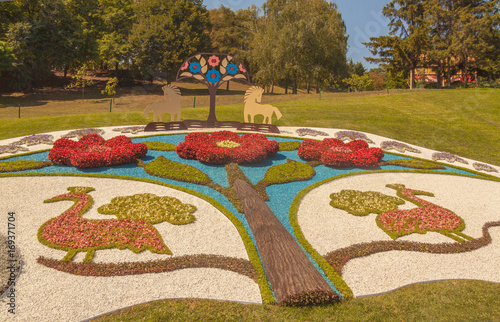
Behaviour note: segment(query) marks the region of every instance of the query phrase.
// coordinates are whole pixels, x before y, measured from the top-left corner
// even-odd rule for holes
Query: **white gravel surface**
[[[90,193],[94,199],[94,206],[85,214],[86,218],[109,219],[114,217],[97,214],[97,208],[115,197],[148,192],[161,196],[170,195],[197,207],[195,223],[178,227],[167,223],[155,225],[174,255],[160,255],[145,251],[137,255],[128,250],[97,250],[93,262],[120,262],[143,261],[193,254],[213,254],[248,259],[245,248],[236,229],[227,218],[210,204],[194,196],[172,189],[152,184],[124,180],[68,177],[15,177],[0,179],[0,214],[16,211],[16,242],[21,250],[25,264],[16,286],[16,316],[8,315],[6,306],[0,304],[0,320],[37,321],[77,321],[135,304],[166,298],[202,298],[261,303],[261,297],[257,284],[249,278],[232,272],[215,269],[187,269],[166,273],[111,277],[85,277],[59,272],[36,263],[39,256],[57,259],[64,258],[65,252],[44,246],[37,239],[38,228],[47,220],[60,214],[70,206],[70,201],[44,204],[43,200],[65,193],[70,186],[90,186],[97,190]],[[395,191],[384,186],[388,183],[402,183],[411,188],[424,190],[435,193],[435,197],[423,197],[460,215],[466,222],[465,233],[473,237],[480,237],[484,222],[500,220],[500,183],[454,176],[398,173],[353,176],[337,180],[311,191],[301,203],[298,215],[299,222],[307,240],[323,255],[333,250],[366,241],[391,240],[375,223],[376,214],[358,218],[329,206],[329,194],[345,189],[378,191],[390,195],[395,195]],[[491,228],[493,243],[474,252],[463,254],[439,255],[410,252],[385,252],[350,261],[344,268],[343,277],[357,296],[384,292],[412,283],[431,280],[458,278],[477,279],[500,282],[500,274],[495,268],[500,262],[500,228]],[[424,235],[413,234],[400,239],[424,242],[454,242],[439,233],[428,233]],[[403,154],[431,160],[435,151],[411,145],[423,152]],[[296,130],[303,127],[280,127],[283,136],[299,137]],[[366,133],[376,146],[390,139]],[[107,127],[103,136],[107,139],[122,134],[111,130],[118,127]],[[26,147],[31,151],[50,149],[51,145],[42,144]],[[131,137],[172,133],[168,132],[146,133],[140,132],[136,134],[123,134]],[[474,160],[466,159],[469,164],[453,164],[474,171]],[[315,128],[333,136],[339,129]],[[56,140],[69,131],[50,132]],[[0,140],[0,145],[12,143],[21,138]],[[304,136],[300,138],[322,139],[326,136]],[[80,262],[85,254],[78,254],[74,261]],[[402,208],[411,208],[414,204],[407,203]],[[499,171],[487,173],[499,177]]]

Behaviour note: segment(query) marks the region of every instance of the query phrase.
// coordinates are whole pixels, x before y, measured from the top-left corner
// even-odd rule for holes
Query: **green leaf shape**
[[[266,181],[268,185],[275,184],[283,184],[298,181],[305,181],[311,179],[316,173],[313,167],[305,163],[300,162],[289,159],[287,159],[287,163],[273,166],[274,167],[269,168],[265,175],[263,180]]]
[[[432,169],[446,169],[446,167],[438,163],[429,161],[412,159],[401,159],[399,160],[393,160],[381,162],[380,165],[390,165],[403,167],[415,169],[425,169],[423,170]]]
[[[280,142],[279,145],[279,150],[282,151],[293,151],[298,150],[301,144],[302,143],[298,141],[291,141],[287,142]]]
[[[4,173],[22,171],[36,169],[38,169],[53,165],[53,163],[49,161],[28,161],[21,160],[17,161],[10,161],[0,162],[0,173]]]
[[[371,214],[369,213],[380,214],[389,211],[396,210],[400,204],[401,205],[406,202],[402,199],[386,195],[378,192],[370,191],[364,192],[356,190],[343,190],[338,193],[332,193],[330,196],[331,200],[330,205],[336,208],[344,210],[353,215],[360,216],[365,216]]]
[[[129,218],[135,221],[142,220],[151,225],[160,223],[166,221],[175,225],[184,225],[192,222],[196,219],[193,213],[198,209],[190,204],[185,204],[173,197],[165,196],[161,197],[148,193],[142,194],[136,194],[132,196],[122,196],[113,198],[110,203],[102,206],[97,209],[98,213],[109,215],[114,215],[119,219]]]
[[[160,142],[145,141],[141,143],[145,144],[148,148],[149,150],[160,151],[175,151],[176,149],[176,145],[170,143]]]
[[[144,171],[149,174],[155,176],[178,181],[202,185],[208,185],[212,182],[209,176],[200,170],[192,166],[177,162],[166,159],[164,156],[160,156],[153,161],[149,163],[144,165]]]

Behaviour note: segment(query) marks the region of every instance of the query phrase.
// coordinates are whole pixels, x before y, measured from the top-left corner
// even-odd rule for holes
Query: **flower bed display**
[[[186,136],[184,141],[177,146],[176,151],[179,156],[186,159],[195,159],[208,164],[225,164],[231,162],[235,162],[239,164],[253,164],[262,162],[268,157],[276,154],[279,149],[278,142],[268,140],[263,134],[245,134],[241,136],[233,132],[227,131],[219,131],[211,134],[205,133],[191,133]]]
[[[147,146],[141,143],[132,143],[131,139],[125,136],[118,136],[106,141],[104,138],[96,134],[91,134],[83,137],[78,141],[70,140],[66,138],[62,138],[56,141],[48,156],[49,160],[57,164],[74,166],[80,168],[93,168],[131,163],[140,158],[144,157],[148,150]]]
[[[379,148],[370,148],[367,142],[360,140],[354,140],[348,143],[344,143],[343,140],[327,138],[320,142],[318,141],[307,139],[303,141],[298,151],[298,154],[301,159],[308,161],[319,161],[328,166],[339,167],[375,167],[384,156],[384,152]]]

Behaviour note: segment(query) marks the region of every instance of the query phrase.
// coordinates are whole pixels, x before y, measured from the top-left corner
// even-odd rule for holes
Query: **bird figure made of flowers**
[[[207,123],[213,123],[217,122],[215,111],[216,93],[218,88],[223,84],[229,81],[240,81],[249,85],[250,83],[248,72],[245,66],[235,58],[227,54],[217,53],[201,53],[187,59],[182,65],[177,74],[177,82],[184,79],[193,78],[203,83],[208,87],[210,95],[210,109]]]

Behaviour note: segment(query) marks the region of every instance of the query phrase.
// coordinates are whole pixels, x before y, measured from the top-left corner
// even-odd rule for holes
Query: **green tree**
[[[252,29],[258,19],[255,6],[249,8],[244,10],[233,11],[229,8],[222,6],[220,8],[210,10],[210,22],[212,27],[210,33],[212,52],[225,53],[230,54],[239,59],[243,64],[248,65],[248,55],[250,47],[250,43],[253,37]],[[227,89],[229,90],[229,82],[227,82]]]
[[[266,83],[280,81],[284,82],[286,92],[291,82],[293,93],[297,93],[298,82],[302,81],[308,84],[315,82],[318,86],[324,82],[334,83],[339,81],[346,70],[346,62],[347,40],[345,26],[335,4],[320,0],[308,0],[304,1],[290,0],[268,0],[263,7],[263,15],[260,19],[252,45],[252,51],[253,65],[258,68],[257,79],[261,82]]]
[[[132,29],[133,19],[133,0],[100,0],[99,9],[101,13],[100,16],[102,20],[99,30],[101,35],[98,40],[99,62],[105,67],[113,66],[118,71],[120,64],[128,59],[130,55],[130,47],[128,39]]]
[[[388,64],[388,71],[392,76],[403,70],[409,72],[409,86],[411,89],[415,88],[415,70],[419,64],[428,46],[428,26],[425,19],[426,9],[426,0],[393,0],[383,8],[383,15],[391,19],[389,24],[390,32],[390,36],[371,37],[369,43],[364,43],[370,50],[373,55],[379,55],[381,58],[365,58],[367,61]]]
[[[347,64],[347,71],[349,76],[350,76],[355,74],[359,76],[363,76],[365,74],[366,70],[361,62],[354,63],[352,60],[353,59],[350,59]]]
[[[389,25],[391,30],[389,36],[373,37],[370,42],[365,44],[377,58],[366,58],[369,62],[385,63],[389,78],[397,78],[401,73],[408,74],[410,78],[409,87],[415,88],[415,67],[430,67],[437,71],[438,86],[440,86],[442,77],[445,76],[450,87],[452,75],[461,70],[463,75],[467,75],[469,70],[488,69],[493,69],[499,58],[498,50],[499,0],[393,0],[383,10],[384,15],[392,19]],[[466,77],[463,82],[466,86]]]
[[[135,19],[129,39],[131,46],[131,58],[133,63],[144,76],[150,79],[157,73],[167,73],[171,79],[180,64],[188,57],[198,52],[206,51],[210,47],[209,28],[209,15],[201,0],[146,0],[134,2],[133,7],[135,15]]]
[[[470,70],[475,70],[488,65],[488,58],[499,44],[490,41],[496,25],[498,28],[498,1],[471,0],[453,1],[435,0],[430,2],[427,7],[430,30],[433,48],[427,55],[434,65],[438,66],[438,79],[442,73],[446,77],[448,86],[451,86],[451,76],[460,70],[464,76],[468,75]],[[467,86],[467,77],[463,77],[464,86]],[[492,58],[497,61],[498,56]]]
[[[107,94],[108,96],[112,96],[111,103],[113,107],[115,104],[116,87],[118,86],[118,78],[114,77],[109,79],[104,90],[101,91],[101,94]]]
[[[74,81],[74,82],[67,86],[66,85],[66,89],[82,87],[82,99],[84,99],[85,87],[93,85],[93,81],[85,78],[87,75],[87,69],[86,65],[84,65],[78,70],[77,74],[72,77]]]
[[[2,17],[7,16],[10,22],[6,25],[1,28],[6,31],[3,36],[4,45],[12,51],[14,59],[8,72],[11,80],[10,85],[16,90],[28,90],[32,87],[34,82],[47,76],[51,70],[65,64],[73,59],[74,46],[68,39],[75,30],[71,17],[66,10],[65,3],[61,0],[21,1],[13,1],[9,9],[1,12]]]
[[[359,76],[358,74],[354,74],[350,76],[352,77],[346,78],[342,81],[356,92],[358,91],[373,90],[374,81],[372,80],[368,74],[363,74],[365,75]]]

